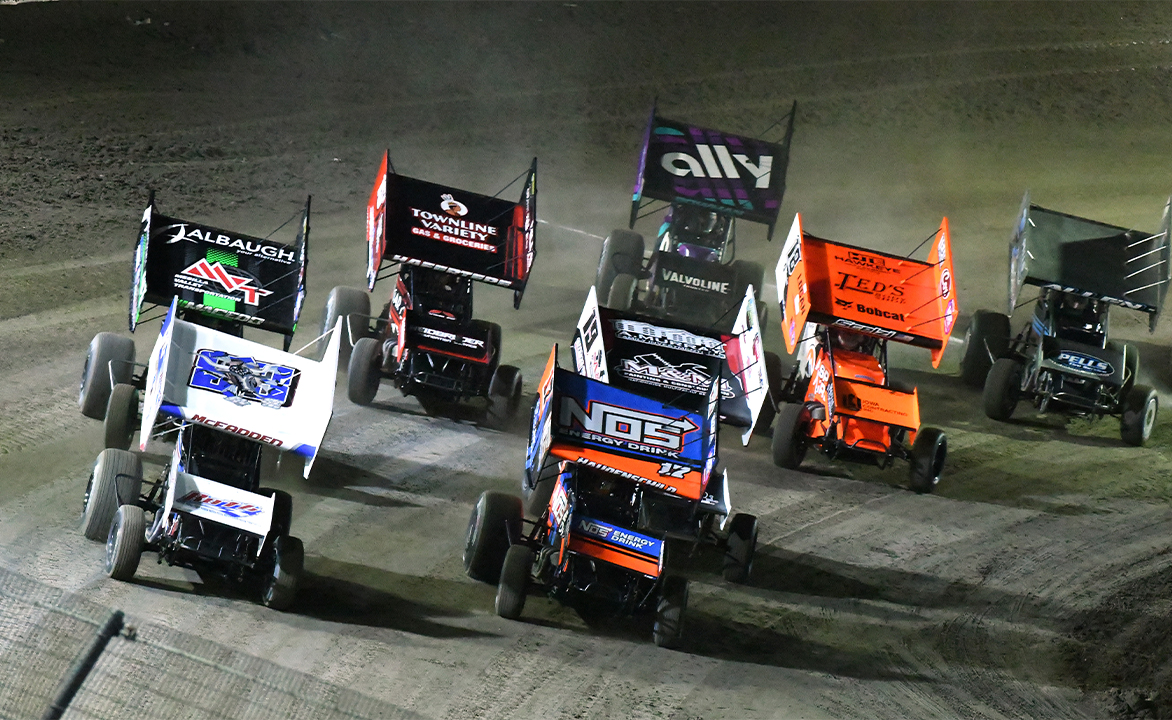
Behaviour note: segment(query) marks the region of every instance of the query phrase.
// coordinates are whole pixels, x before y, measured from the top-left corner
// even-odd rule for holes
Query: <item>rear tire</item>
[[[663,577],[653,628],[653,640],[657,646],[665,648],[675,648],[679,646],[683,633],[683,623],[688,597],[688,580],[679,576]]]
[[[947,453],[947,441],[944,432],[938,429],[929,427],[920,429],[912,446],[909,473],[909,486],[914,492],[922,494],[930,493],[934,490],[940,479]]]
[[[110,578],[127,582],[135,576],[145,544],[145,522],[144,511],[136,505],[121,505],[116,512],[109,530],[106,547],[105,570]]]
[[[358,340],[349,361],[348,370],[347,393],[350,401],[358,405],[367,406],[373,403],[378,391],[381,378],[381,349],[378,341],[373,338],[363,338]]]
[[[773,462],[779,467],[795,470],[800,466],[805,456],[807,445],[804,437],[801,432],[802,428],[800,420],[803,406],[792,403],[781,403],[774,428],[771,446]]]
[[[520,405],[523,387],[521,373],[518,368],[510,365],[499,365],[493,374],[489,384],[489,405],[486,418],[490,426],[499,429],[507,425],[515,416]]]
[[[994,362],[986,377],[983,392],[983,405],[986,416],[994,420],[1005,421],[1011,418],[1020,398],[1022,374],[1022,365],[1011,358],[1002,358]]]
[[[1008,343],[1010,332],[1010,318],[1003,314],[989,311],[979,310],[974,313],[965,334],[964,343],[964,353],[960,364],[962,381],[975,388],[982,387],[995,360],[1004,356],[1008,351]]]
[[[288,609],[295,599],[298,585],[303,574],[304,564],[304,548],[301,539],[283,534],[275,539],[272,551],[273,557],[271,573],[264,578],[261,600],[265,606],[279,611]]]
[[[529,580],[534,558],[533,550],[523,545],[514,545],[509,547],[505,556],[495,599],[495,611],[501,618],[512,619],[519,618],[524,608]]]
[[[633,301],[634,292],[637,279],[634,275],[620,274],[615,277],[610,289],[605,305],[609,308],[620,311],[629,311]]]
[[[332,288],[325,304],[320,335],[333,328],[339,317],[348,319],[342,324],[339,356],[340,362],[347,362],[352,352],[351,337],[356,343],[360,339],[366,337],[369,326],[370,306],[370,298],[366,292],[358,288],[340,286]],[[350,318],[351,314],[364,316]]]
[[[553,490],[560,474],[559,469],[559,463],[555,462],[543,468],[539,474],[537,482],[533,488],[528,487],[527,480],[523,473],[521,482],[523,507],[530,516],[540,518],[548,507]]]
[[[602,303],[608,299],[612,285],[617,275],[622,274],[637,276],[642,269],[644,248],[644,240],[641,234],[628,230],[614,229],[604,241],[596,274],[595,288],[598,301]]]
[[[86,538],[96,541],[107,541],[111,523],[120,505],[137,502],[141,493],[142,467],[140,457],[125,450],[107,449],[100,453],[95,463],[86,492],[81,520],[81,529]]]
[[[463,557],[465,572],[473,579],[491,584],[499,581],[505,558],[514,538],[518,537],[523,514],[521,498],[497,491],[485,491],[480,495],[470,517]]]
[[[730,522],[730,528],[722,571],[724,579],[732,583],[746,584],[750,578],[758,535],[758,524],[756,516],[739,513],[732,516]]]
[[[133,339],[123,337],[111,332],[101,332],[92,339],[86,354],[79,391],[79,407],[84,416],[97,420],[103,420],[113,386],[121,383],[131,383],[133,375],[135,355],[135,345]],[[111,385],[111,374],[114,380]]]
[[[1148,386],[1136,384],[1132,387],[1125,398],[1120,419],[1120,432],[1122,440],[1126,443],[1133,446],[1143,446],[1149,438],[1155,423],[1158,410],[1158,395],[1154,389]]]
[[[106,448],[114,448],[124,450],[129,450],[136,425],[139,418],[139,404],[138,391],[133,385],[121,383],[114,386],[109,398],[104,421],[104,443]]]

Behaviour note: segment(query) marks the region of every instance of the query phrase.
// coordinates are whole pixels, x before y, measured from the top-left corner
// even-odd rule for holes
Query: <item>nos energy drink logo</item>
[[[575,519],[574,531],[582,535],[606,541],[656,558],[660,556],[662,549],[662,540],[649,537],[589,518],[580,516]]]
[[[1113,365],[1096,357],[1063,350],[1054,360],[1058,364],[1079,371],[1101,376],[1108,376],[1114,373]]]

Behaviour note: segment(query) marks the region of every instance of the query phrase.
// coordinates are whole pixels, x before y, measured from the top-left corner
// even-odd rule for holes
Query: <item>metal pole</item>
[[[42,720],[59,720],[86,679],[106,647],[110,639],[122,631],[124,624],[124,612],[115,610],[99,630],[88,648],[79,655],[67,675],[63,679],[53,702],[42,716]]]

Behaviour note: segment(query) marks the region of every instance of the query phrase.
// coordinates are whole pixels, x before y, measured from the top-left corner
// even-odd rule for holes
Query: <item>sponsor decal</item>
[[[887,266],[885,258],[879,256],[871,255],[851,250],[848,250],[845,255],[834,254],[834,258],[839,261],[875,273],[884,273],[900,274],[900,268]]]
[[[942,234],[937,244],[937,263],[943,263],[946,257],[946,247],[945,236]]]
[[[682,451],[685,436],[689,433],[700,429],[690,418],[676,418],[635,410],[598,401],[587,401],[588,409],[582,407],[576,398],[565,396],[560,398],[559,426],[592,441],[647,453],[677,455]]]
[[[273,409],[287,407],[292,404],[301,371],[292,367],[261,361],[251,357],[236,356],[220,350],[202,349],[197,352],[189,381],[189,386],[219,394],[232,403],[241,406],[254,402]]]
[[[669,173],[678,177],[687,177],[742,180],[741,171],[734,162],[738,163],[751,177],[755,188],[769,188],[773,158],[769,155],[762,155],[754,162],[746,155],[738,153],[730,153],[728,147],[720,145],[696,144],[696,149],[699,159],[683,152],[666,152],[660,158],[661,167]]]
[[[855,303],[855,308],[857,312],[893,320],[904,322],[905,318],[904,314],[892,312],[870,307],[860,303]]]
[[[613,544],[622,546],[640,553],[658,557],[662,546],[662,540],[653,538],[590,518],[580,516],[575,519],[574,531],[585,536],[596,538]]]
[[[956,303],[955,299],[950,299],[945,310],[944,319],[944,334],[948,335],[951,331],[954,325],[956,316]]]
[[[257,306],[260,299],[273,293],[257,285],[255,278],[242,275],[234,268],[235,272],[230,272],[221,262],[209,263],[206,258],[202,258],[173,277],[176,288],[198,292],[204,292],[243,302],[247,305]],[[224,290],[220,291],[212,289],[212,285],[219,285]]]
[[[163,228],[161,232],[174,230],[174,235],[165,241],[167,245],[185,241],[213,244],[232,251],[276,261],[289,265],[297,260],[296,253],[291,249],[282,245],[265,243],[255,239],[234,238],[223,234],[214,234],[208,229],[194,227],[188,230],[188,223],[176,223]]]
[[[460,216],[467,213],[467,207],[457,201],[451,199],[449,207],[453,209],[462,209],[463,213],[453,213],[446,206],[442,214],[416,208],[411,208],[412,215],[420,224],[411,228],[413,234],[439,241],[482,251],[496,253],[498,247],[491,241],[498,233],[495,226],[463,220]]]
[[[655,346],[679,350],[712,357],[725,358],[724,344],[719,339],[696,335],[680,329],[666,328],[639,321],[627,320],[614,320],[615,335],[620,339],[636,341]]]
[[[939,288],[941,297],[949,297],[952,290],[952,280],[951,273],[947,268],[943,269],[941,276]]]
[[[1052,284],[1041,285],[1042,288],[1051,289],[1087,298],[1095,298],[1130,309],[1137,310],[1144,310],[1150,307],[1144,304],[1089,292],[1052,283]]]
[[[265,321],[261,318],[259,318],[245,314],[199,303],[183,300],[179,300],[179,306],[207,312],[233,320],[256,326],[263,325]]]
[[[658,473],[661,476],[679,479],[683,479],[687,474],[691,468],[687,465],[671,462],[665,462],[660,465]]]
[[[1061,351],[1053,361],[1058,364],[1079,371],[1101,376],[1108,376],[1114,374],[1114,369],[1111,363],[1095,357],[1071,351]]]
[[[459,201],[454,199],[453,194],[446,193],[441,196],[440,208],[446,213],[454,217],[462,217],[468,214],[468,207]]]
[[[196,414],[191,417],[192,421],[215,429],[219,429],[231,433],[253,440],[278,447],[282,446],[284,442],[279,439],[254,431],[249,430],[226,422],[210,419],[208,417]]]
[[[832,325],[855,331],[868,333],[876,336],[889,339],[893,338],[903,342],[911,341],[912,336],[893,330],[882,328],[845,319],[836,319]]]
[[[673,494],[679,494],[678,488],[653,479],[647,478],[640,475],[602,464],[585,457],[579,456],[575,462],[582,466],[600,470],[627,480],[648,485],[656,489]]]
[[[851,307],[855,302],[849,299],[838,298],[834,298],[835,305],[839,307],[847,308]]]
[[[705,366],[695,363],[683,363],[673,366],[656,353],[638,355],[634,358],[625,358],[620,361],[618,371],[625,379],[667,389],[698,394],[705,394],[712,379]]]
[[[219,499],[197,491],[192,491],[174,501],[178,504],[199,506],[199,509],[210,510],[218,514],[233,518],[252,517],[263,512],[262,508],[249,504]]]
[[[431,328],[425,326],[421,326],[417,329],[423,336],[431,340],[435,340],[449,344],[476,349],[485,349],[485,342],[480,339],[458,335],[452,333]]]
[[[699,290],[727,295],[730,291],[731,283],[712,280],[686,275],[671,270],[661,269],[661,279],[665,282],[680,285]]]
[[[894,285],[839,271],[840,279],[836,285],[839,289],[856,292],[879,297],[884,299],[901,298],[896,302],[902,302],[903,295],[903,288],[898,285]]]
[[[550,507],[550,516],[552,523],[552,528],[556,533],[559,529],[566,526],[570,518],[570,505],[568,496],[564,482],[559,478],[552,497]]]
[[[831,408],[835,407],[831,396],[833,392],[833,387],[830,383],[830,373],[824,364],[819,364],[815,373],[813,391],[814,397],[821,400],[823,404]]]

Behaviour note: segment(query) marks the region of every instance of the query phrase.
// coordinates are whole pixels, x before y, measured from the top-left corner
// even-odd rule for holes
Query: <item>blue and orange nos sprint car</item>
[[[725,579],[746,582],[756,546],[756,517],[744,514],[731,515],[725,474],[717,468],[719,380],[710,382],[707,394],[690,408],[665,403],[556,367],[556,345],[548,360],[538,393],[527,454],[525,487],[534,488],[540,481],[554,483],[545,508],[532,509],[537,521],[523,519],[523,498],[493,491],[481,494],[470,520],[464,557],[465,569],[475,579],[497,583],[496,612],[506,618],[520,617],[528,591],[535,587],[576,608],[584,616],[654,613],[653,637],[657,645],[671,647],[680,643],[689,581],[677,572],[671,548],[684,548],[708,541],[723,549]]]
[[[928,262],[823,240],[803,231],[799,214],[795,219],[776,268],[785,344],[789,354],[797,351],[798,361],[780,391],[772,442],[773,459],[776,465],[796,470],[811,446],[831,457],[889,465],[896,459],[909,461],[909,485],[914,492],[930,493],[940,480],[948,445],[942,430],[921,426],[917,388],[893,380],[888,372],[887,343],[893,341],[930,349],[933,367],[938,367],[958,313],[947,217],[932,236]]]

